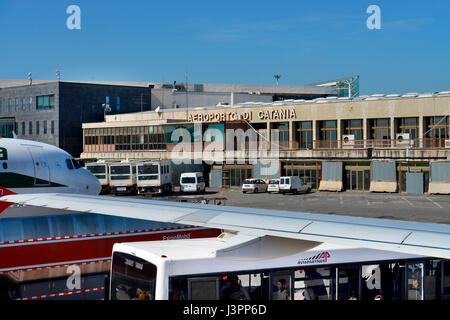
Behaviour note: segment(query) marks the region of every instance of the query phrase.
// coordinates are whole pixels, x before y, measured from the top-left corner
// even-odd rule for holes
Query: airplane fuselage
[[[33,141],[18,139],[0,138],[0,186],[16,193],[76,193],[96,195],[100,193],[101,187],[97,178],[88,171],[80,167],[70,154],[54,146],[47,144]]]

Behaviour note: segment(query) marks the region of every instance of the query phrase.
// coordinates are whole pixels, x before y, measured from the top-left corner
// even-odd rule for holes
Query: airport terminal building
[[[103,121],[105,113],[111,115],[135,112],[141,112],[159,109],[195,108],[207,105],[232,105],[249,101],[257,101],[263,103],[287,99],[313,99],[321,97],[348,95],[349,89],[354,97],[359,93],[359,76],[346,78],[309,85],[271,85],[237,84],[179,83],[175,81],[169,83],[153,82],[78,81],[24,80],[0,79],[0,137],[13,137],[13,131],[20,138],[52,144],[67,151],[77,158],[82,151],[82,123]],[[346,83],[352,84],[349,88]]]
[[[450,92],[424,94],[412,93],[400,95],[379,95],[352,97],[327,96],[313,99],[286,99],[282,101],[237,103],[207,107],[160,109],[154,111],[106,116],[106,122],[83,123],[83,152],[80,157],[86,161],[100,159],[171,159],[177,172],[203,170],[211,187],[240,187],[244,179],[251,177],[268,179],[288,175],[298,175],[314,189],[332,191],[360,191],[450,194]]]

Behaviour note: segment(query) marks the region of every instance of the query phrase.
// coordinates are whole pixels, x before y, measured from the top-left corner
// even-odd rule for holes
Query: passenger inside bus
[[[276,282],[276,288],[274,293],[273,294],[273,299],[276,300],[290,300],[289,290],[286,285],[286,281],[283,277]]]
[[[239,279],[236,275],[231,275],[226,278],[226,280],[225,284],[221,288],[223,300],[250,300],[250,297],[246,289],[242,287],[242,286]]]

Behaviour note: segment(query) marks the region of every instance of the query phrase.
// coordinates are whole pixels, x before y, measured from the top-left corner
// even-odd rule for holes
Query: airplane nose
[[[87,170],[83,173],[85,173],[84,186],[81,187],[85,189],[81,192],[88,194],[94,195],[98,195],[100,193],[101,189],[101,185],[98,179],[92,174],[88,171]]]
[[[98,179],[94,176],[92,178],[91,176],[91,181],[89,185],[90,193],[94,195],[96,195],[100,194],[101,190],[101,185]]]

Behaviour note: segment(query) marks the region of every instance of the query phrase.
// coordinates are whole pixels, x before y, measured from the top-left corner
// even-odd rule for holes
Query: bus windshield
[[[125,165],[123,166],[111,166],[110,168],[111,174],[130,174],[130,167],[129,165]]]
[[[144,260],[125,253],[118,252],[114,252],[112,261],[111,278],[111,300],[154,300],[155,296],[156,266]]]
[[[158,165],[154,164],[145,164],[147,165],[142,165],[138,166],[138,173],[139,175],[144,174],[144,175],[149,174],[158,174]]]
[[[97,174],[106,173],[106,167],[103,165],[88,165],[87,168],[87,170],[91,172],[93,174]]]

